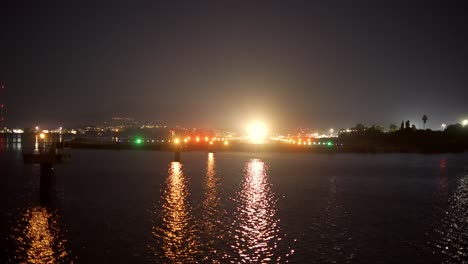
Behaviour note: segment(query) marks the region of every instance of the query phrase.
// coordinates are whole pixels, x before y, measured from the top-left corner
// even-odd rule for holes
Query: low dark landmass
[[[448,126],[444,131],[420,130],[409,128],[402,129],[389,133],[384,133],[373,127],[363,130],[350,133],[344,133],[340,134],[338,141],[348,149],[354,152],[374,152],[378,153],[383,152],[412,153],[428,153],[463,152],[468,150],[468,126],[464,126],[458,124]]]

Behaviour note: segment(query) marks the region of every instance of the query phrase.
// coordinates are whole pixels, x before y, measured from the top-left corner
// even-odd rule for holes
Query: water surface
[[[36,165],[23,165],[21,159],[21,143],[3,138],[0,142],[0,238],[0,263],[28,262],[33,263],[56,262],[70,263],[217,263],[260,262],[285,263],[466,263],[468,238],[468,154],[419,155],[407,154],[337,154],[207,153],[203,152],[183,153],[181,162],[174,162],[172,154],[167,152],[137,151],[72,150],[72,163],[57,166],[52,174],[55,180],[50,201],[44,202],[40,195],[40,168]]]

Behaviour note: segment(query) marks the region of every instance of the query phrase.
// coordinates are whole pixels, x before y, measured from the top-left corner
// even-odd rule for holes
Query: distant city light
[[[199,142],[200,140],[200,138],[198,137],[196,137],[196,142]]]
[[[135,141],[136,145],[137,143],[138,145],[143,143],[143,140],[141,138],[137,138]]]
[[[40,133],[39,137],[42,139],[45,139],[45,134],[44,133]]]
[[[174,139],[174,144],[179,144],[180,142],[179,138],[175,138],[177,139]]]
[[[441,126],[442,130],[444,130],[448,127],[447,126],[444,122]]]
[[[248,136],[252,143],[259,144],[263,143],[267,135],[267,128],[265,124],[258,122],[254,122],[256,123],[253,123],[247,127],[247,132]]]
[[[467,126],[468,124],[468,119],[464,119],[462,122],[463,127],[464,126]]]
[[[229,145],[229,142],[228,141],[224,141],[224,145]]]

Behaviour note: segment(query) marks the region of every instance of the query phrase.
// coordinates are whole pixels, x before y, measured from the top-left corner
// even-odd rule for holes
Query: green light
[[[135,140],[135,144],[142,144],[143,142],[144,141],[140,138],[138,138]]]
[[[328,142],[328,144],[327,142],[328,146],[332,146],[333,145],[332,142]]]

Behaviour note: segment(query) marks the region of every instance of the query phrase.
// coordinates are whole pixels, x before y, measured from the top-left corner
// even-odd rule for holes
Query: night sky
[[[95,1],[56,1],[13,1],[0,3],[0,80],[6,84],[7,126],[70,125],[104,122],[114,116],[131,116],[143,121],[156,121],[193,127],[241,128],[250,120],[263,120],[271,127],[345,128],[360,122],[387,126],[408,118],[421,127],[423,113],[429,117],[428,126],[437,130],[443,122],[454,123],[468,116],[468,9],[448,2],[412,1],[321,1],[327,4],[310,1],[219,1]]]

